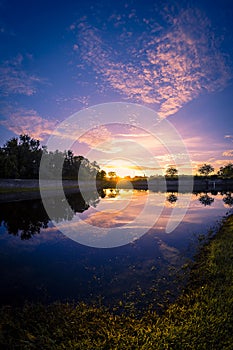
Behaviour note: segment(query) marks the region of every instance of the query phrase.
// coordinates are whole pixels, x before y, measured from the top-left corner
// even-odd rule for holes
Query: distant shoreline
[[[209,179],[193,178],[193,192],[209,192],[228,191],[232,190],[233,192],[233,179]],[[181,179],[178,183],[177,179],[172,180],[167,178],[166,183],[166,190],[170,192],[177,191],[182,192],[186,192],[186,189],[190,189],[191,183],[190,184],[190,179],[182,178]],[[156,190],[160,190],[158,189],[161,188],[162,184],[162,180],[152,180],[152,184],[150,187]]]
[[[38,179],[0,179],[0,203],[14,201],[37,199],[41,199]],[[167,179],[166,182],[162,179],[158,178],[149,181],[143,180],[136,182],[132,181],[132,188],[140,190],[146,190],[148,189],[157,192],[180,192],[190,192],[190,182],[187,178],[182,180],[182,187],[177,188],[179,184],[177,179]],[[214,180],[210,179],[194,179],[192,192],[233,191],[233,179],[218,179]],[[54,180],[43,180],[44,183],[43,188],[48,196],[53,196],[57,194],[58,182]],[[77,182],[73,180],[64,180],[63,183],[64,192],[67,194],[71,193],[80,192]],[[99,188],[106,188],[115,187],[115,182],[106,182],[101,185],[99,182]],[[120,187],[123,188],[129,188],[126,183],[125,187],[123,182]]]

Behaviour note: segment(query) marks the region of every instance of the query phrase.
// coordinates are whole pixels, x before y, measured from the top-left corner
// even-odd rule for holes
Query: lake
[[[186,279],[186,271],[184,267],[194,254],[201,234],[206,235],[210,229],[215,229],[222,217],[228,213],[233,205],[233,198],[230,192],[223,193],[214,191],[210,193],[166,193],[128,189],[104,189],[98,195],[89,193],[84,198],[78,193],[67,195],[67,200],[72,210],[68,210],[59,203],[59,198],[50,198],[49,206],[56,208],[49,219],[41,200],[18,201],[0,204],[0,264],[1,274],[0,299],[2,304],[22,304],[25,300],[49,303],[56,300],[65,301],[79,301],[103,303],[107,305],[129,305],[133,303],[138,306],[153,303],[158,309],[168,302],[173,300],[181,291]],[[182,220],[172,232],[166,234],[166,227],[174,208],[185,201],[190,204]],[[93,231],[108,232],[109,228],[114,228],[114,236],[92,235]],[[85,227],[92,227],[92,233],[89,229],[85,236]],[[147,202],[147,211],[142,210]],[[90,226],[82,226],[83,222]],[[89,246],[83,243],[90,242]]]

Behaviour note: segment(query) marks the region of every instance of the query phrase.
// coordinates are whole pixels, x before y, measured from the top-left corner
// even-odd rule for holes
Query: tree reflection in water
[[[178,200],[178,196],[173,193],[169,194],[166,198],[166,199],[169,203],[173,204]]]
[[[118,190],[120,189],[112,188],[107,188],[109,189],[104,189],[105,196],[109,198],[114,198],[118,196],[120,191]]]
[[[225,196],[223,199],[224,204],[230,207],[232,207],[233,205],[233,197],[231,196],[232,194],[231,192],[227,192],[226,191]]]
[[[49,204],[52,209],[53,216],[49,218],[47,213],[45,210],[41,200],[34,200],[20,201],[5,203],[0,203],[0,221],[7,229],[8,233],[19,237],[23,240],[29,239],[35,234],[39,234],[41,229],[47,228],[50,220],[54,220],[55,222],[59,222],[63,220],[71,220],[77,212],[81,213],[88,209],[91,206],[95,207],[100,200],[99,195],[103,198],[104,194],[102,193],[98,194],[93,192],[87,191],[85,194],[85,201],[80,193],[74,193],[66,196],[69,205],[72,210],[66,210],[70,208],[63,203],[62,199],[54,197],[49,199]]]
[[[40,228],[47,228],[49,220],[48,216],[40,200],[34,201],[13,202],[9,203],[0,204],[0,219],[1,221],[7,229],[9,234],[19,235],[23,241],[29,239],[35,234],[40,233]]]
[[[213,204],[214,200],[214,198],[213,198],[206,193],[207,194],[202,195],[199,197],[199,201],[202,205],[207,206],[211,206]]]
[[[70,207],[58,197],[50,198],[49,201],[49,205],[52,209],[52,215],[49,219],[47,212],[45,210],[41,200],[32,200],[16,202],[0,203],[0,222],[7,228],[8,233],[19,237],[23,240],[30,239],[34,234],[39,234],[41,229],[47,228],[50,220],[53,220],[58,223],[64,220],[71,221],[77,212],[81,213],[87,210],[91,206],[96,207],[101,198],[107,197],[108,198],[114,198],[120,194],[118,189],[103,189],[96,192],[86,191],[84,195],[85,199],[83,197],[80,193],[75,193],[67,195],[66,197]],[[211,206],[215,200],[207,193],[196,193],[199,197],[198,199],[201,204],[205,206]],[[221,192],[223,203],[231,208],[233,205],[233,201],[232,192]],[[170,193],[167,197],[167,201],[172,204],[176,203],[178,198],[176,194]],[[211,196],[219,194],[216,192],[211,192]]]

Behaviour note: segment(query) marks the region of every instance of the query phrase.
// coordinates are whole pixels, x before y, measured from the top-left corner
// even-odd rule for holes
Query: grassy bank
[[[0,203],[15,201],[36,199],[40,199],[41,197],[40,193],[39,180],[33,179],[0,179]],[[46,195],[49,197],[52,196],[56,196],[58,187],[57,181],[49,180],[42,180],[41,183],[41,187]],[[66,193],[72,193],[78,190],[77,181],[69,180],[63,180],[63,188]]]
[[[233,215],[224,220],[223,224],[216,236],[203,246],[192,269],[190,282],[186,290],[176,303],[171,305],[162,316],[158,316],[154,312],[147,310],[142,317],[138,318],[133,314],[115,315],[103,307],[88,306],[84,304],[75,305],[67,304],[53,304],[46,307],[42,305],[26,305],[22,308],[16,309],[9,307],[2,308],[0,314],[0,344],[2,349],[46,349],[50,350],[71,349],[138,349],[142,350],[169,349],[209,349],[232,349],[233,339]]]

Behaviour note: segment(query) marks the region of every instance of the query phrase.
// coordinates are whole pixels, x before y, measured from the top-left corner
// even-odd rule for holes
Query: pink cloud
[[[69,97],[60,97],[56,98],[56,100],[57,104],[70,103],[75,102],[79,103],[82,107],[87,107],[89,105],[89,101],[90,97],[88,96],[81,96],[77,97],[71,96],[67,96]]]
[[[177,112],[187,103],[202,94],[223,89],[227,84],[230,78],[230,74],[225,57],[219,47],[219,38],[215,37],[209,20],[201,11],[194,8],[182,9],[177,15],[171,12],[164,17],[168,24],[163,27],[148,20],[143,19],[144,31],[136,39],[132,46],[125,35],[119,37],[119,45],[125,48],[124,44],[127,44],[126,52],[129,60],[121,59],[121,53],[112,49],[111,44],[103,40],[103,31],[90,26],[86,20],[79,23],[78,28],[77,42],[82,60],[90,65],[98,76],[102,77],[102,83],[99,83],[99,90],[102,91],[110,86],[125,97],[139,103],[154,104],[158,106],[158,114],[162,119]],[[110,20],[114,27],[117,16],[115,14]],[[139,20],[133,16],[130,20],[134,20],[138,24]]]
[[[98,145],[102,145],[101,144],[109,141],[112,139],[111,134],[111,132],[104,126],[99,126],[88,131],[79,137],[79,142],[81,142],[85,143],[91,148],[93,148],[98,149]]]
[[[25,110],[21,109],[14,113],[9,114],[9,116],[7,120],[0,121],[1,126],[2,125],[17,135],[24,134],[28,134],[32,137],[41,140],[52,133],[57,123],[56,121],[43,118],[37,114],[36,110]]]
[[[225,157],[233,157],[233,150],[228,150],[224,151],[222,155]]]
[[[38,84],[43,82],[43,80],[37,76],[32,74],[27,73],[23,68],[24,57],[20,54],[12,60],[4,61],[0,67],[0,95],[7,96],[13,94],[20,94],[30,96],[36,93]]]

